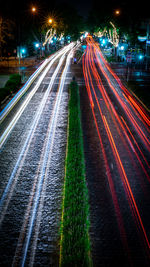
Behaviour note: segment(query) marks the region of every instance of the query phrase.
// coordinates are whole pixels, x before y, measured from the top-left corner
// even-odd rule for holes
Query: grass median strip
[[[81,123],[79,89],[77,84],[74,80],[69,87],[70,95],[69,108],[68,131],[67,149],[66,156],[65,177],[63,197],[62,211],[61,230],[60,253],[60,266],[91,266],[90,248],[89,231],[89,215],[88,192],[85,177],[85,167],[84,158],[83,143]]]

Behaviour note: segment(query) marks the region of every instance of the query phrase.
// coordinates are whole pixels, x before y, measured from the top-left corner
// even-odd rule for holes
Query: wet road
[[[1,266],[58,266],[59,248],[59,232],[63,182],[64,174],[64,167],[66,144],[67,114],[68,96],[68,85],[72,78],[70,67],[72,52],[74,44],[70,44],[54,54],[42,64],[27,83],[1,113],[0,162],[0,170],[1,174],[0,185],[0,260]]]
[[[86,87],[81,89],[81,104],[84,142],[86,166],[86,174],[90,197],[91,227],[90,233],[92,244],[92,256],[94,266],[149,266],[150,262],[150,178],[149,166],[150,152],[149,127],[150,123],[148,115],[141,103],[127,90],[105,60],[99,48],[90,37],[87,41],[87,48],[83,58],[83,71]]]

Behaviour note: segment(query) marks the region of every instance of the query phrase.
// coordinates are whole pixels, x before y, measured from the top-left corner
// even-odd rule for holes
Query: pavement
[[[14,73],[18,73],[21,74],[22,78],[22,82],[24,83],[29,77],[39,66],[43,60],[38,59],[34,56],[35,57],[30,57],[22,59],[21,58],[20,65],[18,59],[12,58],[10,60],[6,60],[0,61],[0,77],[6,77],[6,76]],[[2,80],[1,84],[3,85],[3,78],[0,80]]]
[[[126,86],[134,92],[139,98],[147,107],[150,111],[150,69],[146,70],[145,71],[145,66],[144,66],[140,68],[140,65],[135,66],[135,65],[129,67],[124,63],[112,62],[114,63],[110,63],[112,70],[114,70],[117,75],[121,80],[125,86]]]
[[[110,63],[111,67],[116,73],[123,81],[127,81],[127,79],[131,81],[143,82],[147,83],[148,81],[150,84],[150,70],[144,70],[146,69],[139,65],[136,66],[134,65],[127,67],[129,66],[125,63],[117,62],[114,62]]]

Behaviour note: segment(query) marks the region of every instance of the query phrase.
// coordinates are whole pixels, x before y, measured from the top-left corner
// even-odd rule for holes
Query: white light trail
[[[52,154],[53,145],[56,127],[57,123],[58,113],[60,107],[61,99],[65,81],[66,76],[69,64],[70,64],[70,59],[72,56],[72,50],[68,55],[66,60],[66,64],[62,74],[61,80],[57,97],[53,111],[52,119],[50,125],[48,140],[46,147],[44,156],[43,161],[40,172],[40,178],[38,184],[36,193],[34,199],[34,203],[32,213],[32,215],[30,219],[29,227],[27,236],[26,241],[23,258],[21,266],[24,267],[26,259],[28,249],[32,232],[34,222],[37,212],[39,202],[41,194],[45,193],[45,191],[41,189],[44,183],[44,179],[46,179],[49,166],[49,164]],[[33,262],[34,256],[31,263],[33,266]],[[37,239],[36,242],[37,244]]]
[[[38,89],[47,73],[56,60],[64,53],[66,53],[72,46],[72,44],[70,44],[61,51],[57,52],[55,56],[51,61],[42,74],[37,83],[34,87],[32,91],[29,93],[27,97],[24,101],[14,117],[11,121],[10,123],[0,138],[0,149],[6,140],[8,136],[12,130],[18,120],[27,106],[31,99]]]
[[[67,53],[74,44],[71,44],[68,48],[64,53],[61,58],[59,63],[51,79],[51,81],[46,91],[38,109],[36,113],[36,115],[32,124],[32,126],[29,132],[23,147],[21,151],[15,166],[4,191],[2,197],[0,201],[0,209],[1,213],[0,218],[0,225],[2,222],[4,217],[9,203],[15,187],[15,185],[18,179],[20,171],[23,165],[23,163],[26,157],[28,150],[30,146],[31,141],[33,137],[37,126],[44,107],[48,96],[50,92],[55,79],[60,67],[61,67],[63,61],[66,53]],[[6,202],[4,208],[3,206],[4,200],[6,199]],[[6,195],[7,196],[7,200],[6,197]],[[9,197],[8,195],[9,192]],[[3,207],[3,211],[2,209]]]
[[[46,59],[44,61],[40,66],[31,76],[25,84],[17,93],[6,106],[0,113],[0,123],[2,123],[2,122],[11,110],[19,100],[29,88],[34,81],[39,75],[49,62],[55,57],[57,53],[63,53],[67,47],[61,48],[58,52]]]

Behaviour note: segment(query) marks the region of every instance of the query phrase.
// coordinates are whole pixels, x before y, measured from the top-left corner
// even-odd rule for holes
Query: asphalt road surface
[[[56,53],[40,66],[24,87],[6,107],[1,113],[0,118],[1,124],[0,135],[0,166],[1,170],[0,191],[0,261],[3,266],[58,266],[59,250],[58,244],[59,236],[59,226],[61,209],[66,141],[68,93],[67,87],[74,75],[80,87],[82,120],[86,169],[86,175],[90,200],[90,216],[91,226],[90,231],[93,265],[106,267],[111,266],[119,267],[124,266],[144,267],[150,264],[150,223],[150,209],[149,144],[149,125],[148,112],[138,100],[126,89],[107,63],[95,42],[89,37],[86,51],[83,57],[82,66],[77,64],[70,66],[70,60],[72,48],[72,44]]]
[[[0,135],[0,170],[1,174],[0,185],[0,260],[1,266],[58,266],[59,254],[59,233],[61,210],[63,181],[64,177],[64,161],[65,161],[67,121],[68,113],[67,109],[68,101],[68,85],[72,78],[70,68],[72,53],[75,45],[72,43],[57,52],[49,58],[45,60],[42,64],[31,77],[25,85],[12,100],[2,111],[0,115],[1,126]]]
[[[122,266],[150,266],[150,177],[149,166],[150,152],[149,127],[150,123],[149,119],[148,112],[135,96],[128,90],[124,86],[121,81],[112,70],[102,54],[98,46],[92,38],[87,38],[87,48],[83,57],[83,71],[86,87],[80,87],[82,117],[86,170],[86,174],[90,199],[90,209],[91,227],[90,232],[92,247],[93,266],[113,266],[117,267]]]

